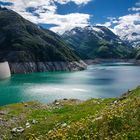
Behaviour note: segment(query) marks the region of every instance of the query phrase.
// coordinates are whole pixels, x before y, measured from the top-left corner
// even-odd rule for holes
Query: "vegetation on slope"
[[[120,139],[125,140],[123,139],[133,140],[140,139],[140,86],[138,88],[125,94],[119,98],[109,99],[93,99],[83,102],[76,100],[68,100],[56,101],[52,104],[48,105],[44,105],[34,102],[25,104],[25,103],[18,104],[2,107],[0,109],[0,139],[24,140],[26,139],[49,140],[84,140],[82,139],[88,140],[92,139],[98,140],[105,139],[116,140]],[[22,133],[16,132],[10,132],[14,128],[21,127],[25,129]]]
[[[140,58],[140,47],[137,47],[135,50],[135,57],[138,61]]]
[[[48,30],[46,30],[32,23],[25,19],[15,12],[11,10],[9,10],[5,8],[0,8],[0,58],[4,58],[5,59],[9,61],[7,62],[36,62],[43,61],[41,62],[48,61],[72,61],[79,60],[79,59],[75,54],[73,50],[68,47],[68,46],[62,38],[56,34]]]
[[[81,57],[81,58],[85,59],[104,58],[122,58],[120,59],[127,58],[132,58],[134,49],[130,46],[124,42],[116,35],[110,30],[108,28],[101,26],[88,26],[84,28],[77,27],[73,29],[70,31],[66,31],[62,36],[68,43],[73,48],[78,52]]]

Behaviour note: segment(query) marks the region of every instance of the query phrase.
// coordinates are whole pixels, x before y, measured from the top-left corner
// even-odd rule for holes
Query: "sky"
[[[64,33],[66,30],[70,30],[75,27],[84,27],[88,25],[100,25],[105,26],[111,29],[115,34],[119,35],[122,39],[126,39],[131,40],[140,39],[140,0],[0,0],[0,4],[2,7],[6,7],[15,11],[22,15],[25,18],[33,22],[60,34]]]

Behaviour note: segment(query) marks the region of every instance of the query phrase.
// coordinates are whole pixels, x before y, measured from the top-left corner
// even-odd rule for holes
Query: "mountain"
[[[133,32],[133,33],[126,35],[120,38],[123,40],[127,43],[131,44],[133,47],[140,47],[140,33]]]
[[[138,48],[135,48],[135,58],[136,60],[140,60],[140,47],[136,47]]]
[[[123,40],[128,44],[129,44],[134,47],[134,57],[136,60],[140,60],[140,34],[134,32],[131,34],[127,35],[123,37],[122,36],[122,40]]]
[[[67,42],[70,46],[76,50],[83,59],[87,59],[102,58],[126,58],[131,57],[133,50],[134,49],[130,46],[129,46],[116,35],[110,30],[107,28],[103,26],[86,26],[88,27],[80,28],[82,27],[77,27],[69,31],[66,31],[62,36]]]
[[[23,73],[41,71],[45,71],[66,70],[80,70],[85,68],[87,66],[79,59],[81,58],[77,57],[73,49],[69,48],[68,46],[62,38],[56,34],[51,31],[44,29],[39,26],[32,23],[25,19],[15,12],[11,10],[4,8],[0,8],[0,58],[5,60],[9,62],[12,73]]]

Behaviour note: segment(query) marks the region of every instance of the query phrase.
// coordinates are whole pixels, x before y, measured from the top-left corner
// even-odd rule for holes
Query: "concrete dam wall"
[[[82,61],[65,62],[59,62],[60,61],[56,62],[23,62],[19,63],[21,62],[15,63],[9,63],[12,75],[13,74],[21,73],[23,74],[35,72],[42,72],[57,71],[74,71],[83,70],[87,68],[87,65]]]
[[[0,80],[6,79],[7,78],[11,76],[11,74],[8,62],[0,62]]]

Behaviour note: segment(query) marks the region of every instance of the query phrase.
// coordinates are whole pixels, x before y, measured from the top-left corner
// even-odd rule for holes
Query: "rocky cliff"
[[[56,71],[75,71],[82,70],[86,69],[87,65],[82,61],[74,61],[70,62],[24,62],[10,63],[11,74],[12,73],[23,73],[27,74],[25,73],[37,72],[41,72]]]

